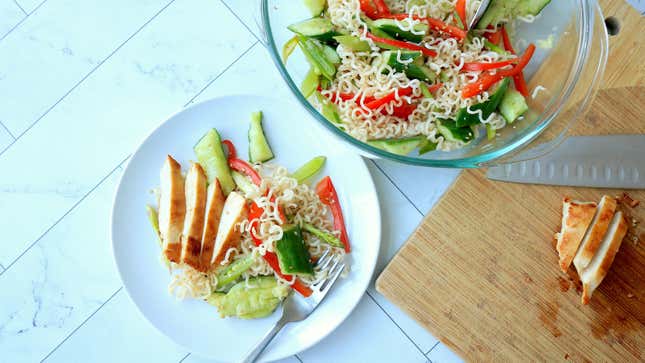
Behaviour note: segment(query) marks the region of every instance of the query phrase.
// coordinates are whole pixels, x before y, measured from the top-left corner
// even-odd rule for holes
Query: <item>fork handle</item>
[[[272,340],[277,334],[288,322],[283,315],[276,323],[270,331],[265,334],[261,341],[257,343],[253,349],[247,353],[247,356],[239,363],[251,363],[256,361],[260,355]]]

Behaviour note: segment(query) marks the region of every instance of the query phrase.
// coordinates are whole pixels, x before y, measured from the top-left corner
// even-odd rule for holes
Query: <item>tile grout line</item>
[[[4,129],[12,138],[15,142],[16,138],[6,126],[4,123],[0,122],[0,127]]]
[[[185,103],[183,107],[187,106],[191,103],[198,97],[213,83],[218,79],[225,73],[243,57],[253,49],[260,41],[255,41],[252,45],[243,52],[216,76],[211,80],[196,94],[187,102]]]
[[[106,180],[119,168],[130,158],[131,154],[130,154],[124,159],[85,194],[69,209],[56,221],[48,228],[17,257],[0,273],[0,277],[5,273],[22,257],[32,248],[48,233],[57,225],[79,205],[94,191]]]
[[[426,356],[440,344],[440,341],[438,341],[429,349],[431,350],[427,350],[429,351],[425,353]]]
[[[121,286],[105,301],[93,312],[79,325],[66,337],[51,351],[41,360],[41,363],[45,361],[48,358],[77,331],[88,321],[100,310],[118,294],[123,288],[123,286]]]
[[[29,15],[24,9],[18,2],[17,0],[13,0],[16,5],[27,17]]]
[[[304,363],[302,359],[296,354],[294,356],[300,363]]]
[[[5,269],[3,265],[1,263],[0,265],[0,273],[4,271]]]
[[[53,109],[70,94],[99,68],[106,62],[128,42],[133,38],[168,7],[176,0],[171,0],[148,20],[115,49],[105,58],[94,67],[80,80],[50,107],[21,133],[17,136],[15,140],[7,146],[4,150],[0,151],[0,157],[18,140],[30,130]]]
[[[392,317],[378,302],[372,295],[369,291],[364,292],[371,298],[374,303],[378,306],[403,334],[416,348],[420,354],[422,354],[425,358],[425,355],[423,351],[417,344]]]
[[[375,160],[371,159],[370,160],[380,172],[384,174],[385,176],[395,187],[404,197],[419,213],[422,217],[424,214],[416,205],[407,195],[407,194],[400,189],[400,188],[386,172],[377,164]]]
[[[191,353],[187,353],[178,363],[181,363],[191,355]]]
[[[220,1],[232,14],[254,37],[260,42],[262,42],[261,41],[255,33],[251,29],[238,15],[224,0],[220,0]]]
[[[34,8],[31,12],[26,14],[26,16],[22,18],[19,22],[10,29],[1,37],[0,36],[0,41],[4,40],[5,38],[17,28],[26,20],[28,19],[31,14],[32,14],[42,6],[47,0],[44,0]]]

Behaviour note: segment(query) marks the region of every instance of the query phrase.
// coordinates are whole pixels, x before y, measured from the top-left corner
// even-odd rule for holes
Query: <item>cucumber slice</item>
[[[420,82],[420,87],[422,94],[425,98],[429,98],[433,99],[434,97],[432,93],[429,90],[426,84],[422,82],[421,84]]]
[[[341,35],[333,37],[337,42],[347,48],[352,50],[356,52],[368,52],[372,50],[368,42],[360,39],[360,38],[350,35]]]
[[[331,102],[324,96],[319,92],[315,92],[316,96],[318,100],[321,104],[321,114],[329,121],[338,126],[342,125],[342,121],[339,114],[335,104]]]
[[[249,158],[252,163],[263,162],[273,159],[274,155],[270,147],[262,127],[262,111],[252,113],[251,117],[251,121],[248,133],[249,147]]]
[[[334,247],[340,248],[344,248],[344,244],[335,236],[329,233],[319,229],[312,225],[308,223],[302,223],[302,229],[308,232],[317,237],[320,241],[330,245]]]
[[[324,77],[332,81],[336,72],[336,68],[333,63],[330,62],[325,54],[321,45],[315,40],[299,36],[298,39],[298,43],[308,61],[312,67],[319,70]]]
[[[416,136],[412,137],[395,139],[383,139],[367,141],[367,144],[380,149],[399,155],[407,155],[419,146],[424,139],[424,136]]]
[[[505,119],[509,124],[514,122],[518,117],[528,110],[528,105],[523,95],[514,89],[508,89],[504,95],[499,105],[500,112]]]
[[[437,146],[437,143],[432,142],[428,139],[424,139],[420,144],[418,152],[419,155],[422,155],[428,152],[436,150]]]
[[[326,4],[326,0],[304,0],[304,5],[308,8],[312,15],[313,16],[318,16],[324,11]]]
[[[287,64],[286,63],[288,59],[295,49],[298,43],[298,39],[296,35],[289,40],[285,43],[282,49],[282,57],[283,63]]]
[[[496,130],[492,128],[493,127],[489,124],[486,124],[486,130],[487,140],[492,140],[495,138],[496,134]]]
[[[521,0],[491,0],[490,4],[483,15],[477,23],[476,28],[479,29],[486,29],[490,25],[494,27],[513,17],[513,10],[516,6]]]
[[[232,177],[235,182],[237,186],[245,195],[249,195],[253,193],[256,189],[255,190],[254,186],[247,176],[243,175],[240,173],[236,171],[232,171]]]
[[[451,141],[458,141],[467,142],[471,141],[474,137],[474,133],[470,127],[462,127],[464,128],[457,127],[455,121],[441,119],[437,119],[436,122],[437,128],[439,132],[446,140]]]
[[[335,49],[327,45],[323,44],[322,47],[322,52],[326,59],[332,64],[337,65],[341,63],[341,60],[337,53]]]
[[[234,282],[246,271],[251,267],[255,260],[255,255],[249,255],[249,256],[236,260],[227,266],[218,271],[217,276],[217,283],[216,290],[221,289]]]
[[[429,29],[429,25],[427,23],[423,22],[415,24],[412,28],[415,32],[401,29],[397,23],[402,24],[405,28],[409,28],[409,23],[408,19],[399,21],[392,19],[378,19],[373,22],[373,26],[393,37],[397,39],[419,43],[427,33]],[[424,34],[414,34],[422,32]]]
[[[300,89],[302,93],[305,98],[309,98],[316,90],[320,83],[320,78],[313,68],[311,68],[303,80]]]
[[[293,173],[290,176],[295,179],[299,182],[297,183],[302,183],[316,174],[322,169],[326,160],[326,156],[317,156],[312,159],[303,165]]]
[[[489,117],[497,108],[505,94],[511,79],[507,77],[498,83],[497,87],[487,101],[474,105],[470,107],[471,112],[474,112],[478,110],[482,110],[482,117],[485,119]],[[479,114],[473,114],[468,112],[466,106],[457,112],[456,119],[456,126],[461,127],[479,124],[480,122]]]
[[[513,10],[513,15],[517,17],[518,16],[524,16],[531,15],[536,16],[542,11],[545,6],[549,4],[551,0],[529,0],[525,1],[520,1],[517,5]]]
[[[542,11],[545,6],[549,4],[551,0],[492,0],[483,16],[478,22],[476,26],[477,29],[486,29],[489,25],[496,26],[508,20],[514,19],[521,16],[537,15]]]
[[[289,25],[287,28],[297,34],[304,37],[313,38],[325,41],[332,39],[333,36],[339,35],[334,29],[333,25],[329,19],[320,17],[316,17],[301,22]]]
[[[194,147],[194,151],[200,165],[204,168],[210,184],[216,178],[218,178],[224,194],[228,195],[234,189],[236,185],[232,177],[226,156],[222,147],[220,136],[216,129],[211,129],[202,137]]]

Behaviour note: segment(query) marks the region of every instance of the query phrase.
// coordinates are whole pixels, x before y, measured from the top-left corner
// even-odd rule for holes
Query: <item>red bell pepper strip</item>
[[[521,93],[524,97],[528,97],[528,88],[524,77],[522,73],[513,76],[513,78],[516,90]],[[503,25],[500,30],[501,34],[502,34],[503,42],[505,50],[509,51],[510,53],[515,54],[514,50],[511,43],[510,38]]]
[[[375,6],[373,5],[371,0],[360,0],[360,8],[368,17],[373,19],[378,17],[380,15],[379,14]]]
[[[495,62],[465,62],[462,67],[460,71],[482,71],[495,69],[504,67],[518,62],[518,59],[512,59],[510,60],[501,61]]]
[[[340,241],[344,244],[346,253],[350,253],[350,246],[343,215],[337,193],[329,176],[325,176],[316,186],[316,192],[322,203],[326,205],[330,208],[334,221],[334,228],[340,232]]]
[[[510,38],[504,26],[503,25],[500,29],[500,30],[502,37],[505,50],[506,50],[513,54],[517,54],[513,48],[511,43]]]
[[[309,297],[312,293],[311,289],[294,276],[282,274],[280,268],[278,259],[276,254],[267,250],[263,257],[264,259],[274,271],[277,275],[286,280],[290,280],[295,279],[295,280],[291,287],[305,297]],[[258,238],[253,231],[257,230],[258,220],[264,212],[264,210],[258,206],[254,201],[250,206],[249,211],[249,218],[252,228],[250,233],[255,245],[258,246],[262,244],[262,240]]]
[[[237,171],[246,175],[251,178],[251,181],[255,184],[259,186],[262,180],[260,176],[257,172],[250,164],[243,160],[236,158],[229,158],[228,161],[229,167],[233,170]]]
[[[462,90],[462,98],[466,99],[477,95],[485,91],[502,79],[506,77],[513,77],[517,75],[521,75],[521,72],[530,60],[535,50],[535,45],[530,44],[523,55],[519,59],[518,63],[513,68],[506,70],[498,70],[495,74],[487,73],[481,74],[479,79],[472,83],[467,84]]]
[[[383,97],[379,98],[367,103],[365,103],[365,107],[369,108],[369,109],[373,110],[396,99],[397,90]],[[412,88],[402,88],[398,90],[398,96],[407,96],[413,93]]]
[[[431,29],[444,33],[461,40],[465,38],[468,32],[456,26],[448,24],[438,19],[427,17],[423,17],[412,15],[412,19],[419,21],[427,22]],[[392,14],[380,17],[385,18],[400,20],[404,20],[410,18],[410,14]]]
[[[434,57],[438,54],[435,51],[419,45],[405,42],[403,41],[383,38],[379,37],[367,32],[366,36],[374,41],[374,42],[381,43],[398,48],[422,52],[425,55],[429,57]]]
[[[228,151],[228,159],[235,158],[237,158],[237,154],[236,149],[234,145],[231,140],[223,140],[222,143],[223,144],[225,145]]]
[[[528,97],[529,93],[528,87],[526,83],[525,79],[522,73],[513,76],[513,78],[516,90],[521,93],[524,97]]]
[[[416,104],[412,104],[405,102],[401,105],[393,108],[393,109],[392,115],[399,118],[406,119],[416,110],[417,106]]]
[[[497,45],[502,37],[502,35],[501,30],[498,30],[494,32],[487,32],[483,34],[483,37],[487,39],[490,42],[496,45]]]
[[[374,2],[376,6],[377,12],[378,12],[380,16],[389,15],[390,13],[390,11],[384,0],[374,0]]]
[[[457,0],[456,4],[455,9],[458,15],[462,22],[464,29],[468,30],[467,29],[468,26],[466,16],[466,0]]]

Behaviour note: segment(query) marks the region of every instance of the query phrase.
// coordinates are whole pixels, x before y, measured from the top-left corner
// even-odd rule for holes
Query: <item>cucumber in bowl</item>
[[[479,29],[485,29],[489,26],[493,26],[493,27],[519,17],[536,16],[540,13],[545,6],[549,4],[551,0],[491,0],[486,11],[482,17],[477,23],[476,28]]]

